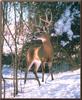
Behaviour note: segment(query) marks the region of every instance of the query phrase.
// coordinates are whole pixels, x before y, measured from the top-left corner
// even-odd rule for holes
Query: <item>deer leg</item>
[[[42,64],[42,82],[44,82],[44,76],[45,70],[45,66],[46,65]]]
[[[52,71],[51,74],[51,79],[54,80]]]
[[[33,65],[34,63],[34,61],[32,61],[30,65],[29,64],[27,71],[26,69],[25,74],[24,85],[26,82],[27,74]]]
[[[33,72],[35,76],[37,81],[38,81],[39,87],[41,85],[39,79],[37,75],[38,68],[40,67],[41,63],[41,61],[38,61],[36,59],[33,65]]]
[[[39,87],[41,85],[39,79],[37,75],[37,72],[35,71],[33,72],[35,76],[37,81],[38,81]]]
[[[26,69],[25,74],[24,85],[26,82],[27,74],[27,70]]]
[[[51,79],[54,80],[52,69],[52,62],[49,62],[48,64],[49,68],[49,72],[51,75]]]

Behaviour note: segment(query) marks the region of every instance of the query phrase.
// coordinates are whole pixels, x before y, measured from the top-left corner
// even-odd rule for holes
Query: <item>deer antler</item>
[[[46,10],[45,17],[46,15],[46,20],[41,18],[40,16],[40,20],[50,25],[52,22],[52,11],[51,13],[51,17],[49,22],[48,18],[49,20],[48,15]]]
[[[33,31],[32,32],[37,32],[35,33],[40,32],[42,32],[49,33],[50,27],[52,24],[52,13],[50,9],[46,9],[45,15],[45,19],[44,19],[40,16],[39,15],[39,20],[40,24],[39,22],[38,26],[35,20],[36,19],[31,19],[30,26],[29,24],[29,29]],[[44,26],[40,26],[41,22],[45,24],[44,25],[42,24]],[[35,18],[36,18],[36,17],[35,16]],[[35,30],[33,30],[33,29],[34,29]]]
[[[46,33],[46,28],[49,33],[49,28],[52,24],[51,25],[52,21],[52,13],[50,9],[46,9],[45,15],[45,19],[42,19],[40,16],[40,21],[42,21],[46,24],[45,25],[43,28],[43,29]],[[50,16],[50,21],[49,18],[49,14]]]

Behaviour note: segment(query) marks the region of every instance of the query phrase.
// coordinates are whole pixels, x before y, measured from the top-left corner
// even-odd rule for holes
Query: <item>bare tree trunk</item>
[[[23,34],[23,9],[22,2],[20,2],[20,24],[19,35],[20,33]]]
[[[2,98],[2,35],[1,34],[3,30],[2,25],[3,27],[2,22],[2,14],[3,16],[2,11],[2,5],[1,0],[0,1],[0,98]]]
[[[14,40],[15,44],[15,63],[14,76],[15,80],[14,89],[14,97],[18,92],[18,84],[17,73],[18,65],[17,52],[17,42],[16,41],[17,37],[16,24],[16,12],[15,5],[14,3],[14,8],[15,20],[15,42]]]

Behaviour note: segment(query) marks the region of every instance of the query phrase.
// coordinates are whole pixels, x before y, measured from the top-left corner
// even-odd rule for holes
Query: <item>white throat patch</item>
[[[45,42],[47,40],[44,38],[38,37],[40,38],[36,38],[43,41],[41,42]]]

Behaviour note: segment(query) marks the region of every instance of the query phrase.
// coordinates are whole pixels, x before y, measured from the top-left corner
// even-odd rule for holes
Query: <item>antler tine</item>
[[[44,32],[47,33],[45,32],[49,32],[49,27],[51,26],[52,20],[52,13],[50,9],[46,9],[45,15],[45,19],[44,20],[41,16],[39,17],[40,23],[43,22],[46,24],[42,27]],[[50,18],[49,20],[49,16],[50,14]]]
[[[47,26],[50,26],[52,22],[52,13],[51,10],[49,9],[46,10],[46,20],[48,22],[48,25]],[[50,21],[48,17],[48,12],[50,13]],[[50,10],[48,11],[48,10]]]
[[[47,10],[48,10],[47,8],[45,13],[46,19],[47,24],[49,22],[48,20],[48,16],[47,12],[48,14]]]
[[[40,21],[42,21],[48,24],[47,26],[50,26],[52,22],[52,13],[50,9],[46,9],[45,15],[46,19],[42,19],[40,16]],[[48,10],[50,10],[51,16],[50,20],[49,21]]]

